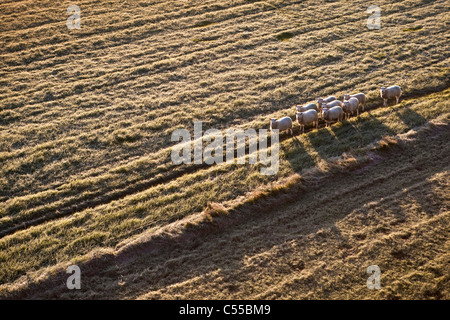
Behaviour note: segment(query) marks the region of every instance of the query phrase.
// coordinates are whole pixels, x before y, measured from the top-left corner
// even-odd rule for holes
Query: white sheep
[[[308,110],[315,109],[313,110],[319,111],[317,105],[313,103],[309,103],[311,104],[305,105],[307,106],[297,105],[297,112],[304,112]]]
[[[350,113],[352,116],[356,110],[357,117],[358,115],[359,117],[359,101],[357,98],[353,97],[352,96],[349,100],[345,100],[343,103],[343,110],[345,114],[345,118],[347,119],[350,117]]]
[[[387,100],[395,97],[396,99],[396,103],[400,102],[399,101],[399,99],[402,93],[400,86],[395,85],[387,88],[383,87],[380,88],[380,95],[384,102],[383,105],[385,108],[387,105]]]
[[[335,106],[335,107],[328,109],[329,108],[324,108],[322,112],[322,116],[326,123],[326,127],[328,127],[329,123],[333,121],[342,121],[344,113],[342,108],[339,106]]]
[[[329,109],[333,107],[340,106],[342,109],[343,105],[343,102],[342,102],[338,100],[336,100],[326,103],[322,104],[322,108],[327,108]]]
[[[331,96],[328,97],[324,99],[322,98],[318,98],[317,103],[317,105],[320,111],[322,108],[322,104],[324,103],[328,103],[337,99],[335,98],[337,97]]]
[[[366,101],[366,95],[363,93],[358,93],[353,95],[345,94],[344,96],[344,100],[349,100],[351,98],[357,98],[362,109],[363,112],[365,107]]]
[[[317,129],[318,127],[318,113],[315,109],[311,109],[304,112],[298,112],[296,115],[297,122],[299,123],[301,131],[304,132],[305,125],[308,124],[312,123]]]
[[[284,117],[280,119],[277,119],[279,120],[273,118],[271,119],[270,120],[270,129],[273,130],[278,129],[279,131],[280,132],[286,130],[292,135],[293,135],[292,127],[293,127],[292,119],[289,117]]]

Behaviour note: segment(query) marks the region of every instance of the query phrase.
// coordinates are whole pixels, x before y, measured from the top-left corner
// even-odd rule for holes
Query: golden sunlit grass
[[[113,250],[122,243],[131,242],[146,232],[153,232],[186,218],[186,226],[202,227],[204,223],[188,217],[201,212],[210,221],[229,216],[243,204],[238,198],[261,207],[268,198],[281,205],[292,188],[319,181],[320,173],[334,175],[355,165],[363,165],[369,152],[388,152],[398,144],[398,136],[437,120],[447,124],[449,107],[448,9],[444,2],[409,0],[399,2],[383,1],[377,3],[382,9],[382,29],[367,30],[367,3],[363,1],[340,1],[321,3],[298,1],[212,1],[200,2],[172,1],[119,3],[115,1],[94,2],[82,0],[76,4],[81,7],[82,29],[68,30],[65,23],[68,3],[64,1],[10,2],[0,4],[0,212],[0,292],[55,267],[92,256],[93,252]],[[342,123],[300,135],[295,125],[293,138],[281,135],[279,172],[274,176],[260,176],[261,165],[216,165],[212,166],[174,165],[171,160],[171,133],[179,127],[193,131],[193,120],[203,120],[203,129],[215,128],[224,132],[229,128],[268,129],[268,118],[295,115],[295,105],[315,101],[318,97],[334,94],[341,100],[344,93],[365,92],[369,100],[369,110]],[[404,91],[400,104],[382,108],[378,88],[392,84],[399,84]]]

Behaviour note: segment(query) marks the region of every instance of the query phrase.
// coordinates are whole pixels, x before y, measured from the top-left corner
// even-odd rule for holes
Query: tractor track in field
[[[23,230],[62,218],[70,216],[87,209],[95,208],[102,205],[105,205],[151,188],[175,180],[188,174],[192,174],[207,168],[214,167],[215,164],[210,165],[203,163],[201,164],[187,166],[180,170],[171,172],[163,176],[149,179],[121,189],[111,191],[98,197],[67,206],[48,211],[45,215],[35,219],[21,222],[9,228],[0,231],[0,239],[7,236]],[[415,92],[402,96],[402,101],[423,97],[435,93],[441,92],[450,87],[450,81],[448,81],[445,88],[431,88],[426,90]],[[280,143],[297,135],[301,134],[299,129],[296,125],[293,129],[293,136],[286,134],[280,135],[279,141]],[[380,103],[366,104],[365,112],[376,109]],[[319,129],[325,128],[325,124],[323,120],[319,120]],[[305,134],[316,129],[310,127],[305,130]],[[248,154],[249,150],[248,144],[246,143],[245,153]],[[271,143],[270,136],[266,139],[269,146]],[[235,159],[237,156],[237,149],[234,148]],[[223,148],[225,151],[225,144]],[[345,124],[345,120],[342,122]]]

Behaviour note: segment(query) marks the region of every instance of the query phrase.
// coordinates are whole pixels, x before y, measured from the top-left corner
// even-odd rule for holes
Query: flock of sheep
[[[366,103],[366,95],[363,93],[356,93],[358,94],[351,95],[345,94],[343,102],[337,99],[333,95],[324,99],[320,97],[317,101],[317,104],[311,103],[305,106],[297,105],[297,109],[296,120],[300,126],[300,130],[304,132],[305,125],[311,124],[317,128],[318,128],[319,114],[325,122],[327,127],[331,122],[338,122],[348,118],[355,113],[359,117],[359,108],[363,111]],[[273,130],[278,129],[280,132],[285,130],[293,134],[292,128],[293,124],[291,117],[287,116],[279,119],[270,119],[270,129]],[[380,90],[380,95],[384,103],[386,107],[388,99],[396,98],[396,102],[397,104],[402,93],[400,86],[395,85],[387,88],[383,87]]]

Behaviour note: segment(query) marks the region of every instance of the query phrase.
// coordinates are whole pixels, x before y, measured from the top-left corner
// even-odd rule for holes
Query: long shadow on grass
[[[408,106],[404,106],[406,107],[399,109],[395,109],[395,112],[397,115],[401,120],[408,128],[409,129],[420,126],[426,123],[427,121],[425,118],[413,110],[411,110]]]
[[[285,157],[289,162],[294,172],[301,172],[303,169],[312,167],[316,164],[314,160],[306,150],[304,145],[296,135],[292,139],[292,147],[289,151],[284,150],[285,154]]]
[[[340,156],[345,152],[349,152],[358,148],[366,146],[371,143],[382,138],[383,136],[396,134],[396,133],[371,114],[368,110],[359,118],[352,118],[350,122],[345,120],[341,123],[335,124],[330,127],[312,131],[308,133],[308,138],[313,148],[317,152],[321,159],[326,160],[332,157]],[[294,168],[297,161],[297,157],[293,156],[288,159]]]

